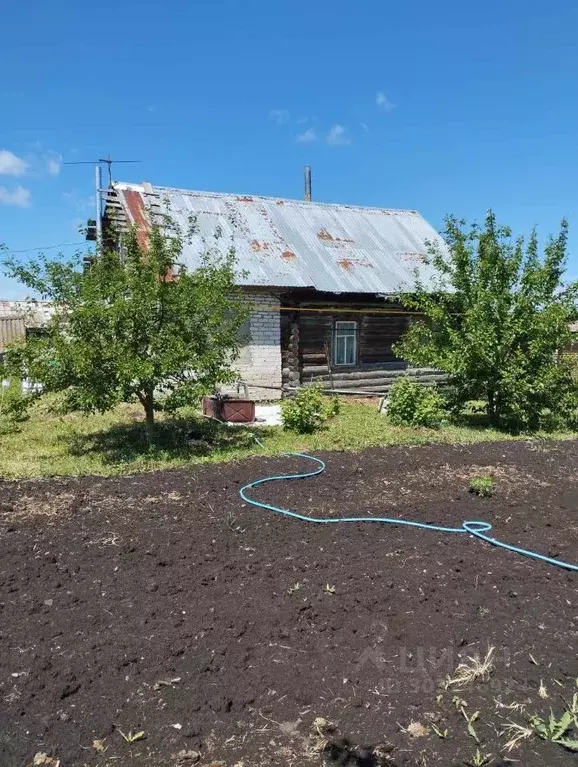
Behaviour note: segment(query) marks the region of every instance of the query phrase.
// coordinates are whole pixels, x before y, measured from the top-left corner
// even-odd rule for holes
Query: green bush
[[[326,418],[331,418],[338,415],[341,411],[341,402],[337,396],[331,396],[328,400],[325,406],[324,411]]]
[[[0,435],[12,433],[18,430],[18,424],[26,419],[29,416],[27,412],[33,398],[23,393],[21,382],[16,378],[9,379],[9,384],[5,389],[1,384],[3,376],[0,369]]]
[[[392,424],[401,426],[424,427],[435,428],[439,427],[445,414],[443,397],[435,390],[424,386],[416,382],[411,381],[409,377],[405,376],[394,383],[390,392],[387,413]]]
[[[490,476],[476,476],[471,479],[469,485],[469,491],[480,497],[489,497],[493,495],[494,489],[494,479]]]
[[[294,398],[284,400],[281,405],[281,414],[284,429],[302,433],[313,433],[323,422],[327,416],[323,399],[323,395],[319,387],[314,386],[309,388],[300,388]]]
[[[4,420],[16,422],[24,420],[27,415],[27,410],[31,402],[31,398],[23,393],[21,381],[15,378],[10,378],[8,387],[4,388],[0,388],[0,417]]]

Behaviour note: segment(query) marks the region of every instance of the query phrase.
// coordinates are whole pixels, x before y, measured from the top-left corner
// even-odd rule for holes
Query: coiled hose
[[[247,491],[267,483],[283,480],[302,479],[313,477],[324,472],[326,467],[325,462],[319,458],[310,455],[299,453],[288,453],[284,455],[305,459],[317,465],[315,469],[309,472],[265,477],[244,485],[239,491],[241,498],[249,504],[270,511],[305,522],[319,524],[354,523],[363,523],[368,522],[401,525],[439,532],[460,534],[467,533],[495,546],[559,567],[573,571],[578,571],[578,565],[572,564],[546,556],[537,552],[508,544],[486,534],[492,530],[492,525],[488,522],[476,520],[464,521],[460,527],[449,527],[400,519],[384,517],[338,517],[326,518],[306,516],[283,508],[260,502],[247,495]],[[255,438],[256,443],[261,443]]]

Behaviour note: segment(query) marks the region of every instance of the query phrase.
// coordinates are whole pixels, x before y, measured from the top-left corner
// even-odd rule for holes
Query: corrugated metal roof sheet
[[[0,318],[0,353],[4,353],[8,345],[17,340],[25,338],[26,330],[25,323],[23,317],[17,318]]]
[[[437,232],[417,211],[379,209],[251,196],[189,191],[164,187],[118,183],[115,188],[131,223],[142,224],[142,213],[153,206],[155,211],[169,213],[175,221],[185,227],[189,216],[195,215],[199,230],[183,253],[185,265],[191,269],[199,267],[203,253],[218,228],[222,233],[221,246],[225,248],[230,241],[235,247],[239,270],[245,273],[239,283],[250,286],[287,287],[311,287],[325,292],[393,294],[412,285],[416,266],[426,284],[433,275],[431,269],[423,264],[423,257],[427,252],[427,241],[437,240],[444,246]]]
[[[35,328],[40,328],[47,325],[54,313],[54,308],[49,302],[45,302],[32,300],[26,301],[14,301],[0,300],[0,318],[23,318],[25,322],[26,327]]]

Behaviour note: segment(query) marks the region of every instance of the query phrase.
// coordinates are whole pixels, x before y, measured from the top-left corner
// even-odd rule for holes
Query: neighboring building
[[[250,319],[250,340],[237,364],[240,376],[248,385],[254,398],[273,399],[297,386],[318,382],[327,388],[384,392],[407,367],[391,348],[408,327],[409,317],[396,300],[399,292],[412,286],[416,267],[426,284],[434,275],[423,259],[432,240],[445,247],[436,232],[417,211],[370,208],[242,195],[198,192],[141,184],[115,183],[106,193],[105,223],[117,232],[136,224],[143,245],[151,222],[166,212],[185,228],[191,214],[197,218],[197,233],[183,251],[183,263],[192,270],[200,265],[200,258],[215,232],[220,229],[224,248],[232,242],[236,252],[241,284],[256,307]],[[442,378],[441,374],[428,370],[407,371],[428,384]]]
[[[565,355],[572,355],[578,362],[578,321],[577,321],[570,324],[570,328],[571,332],[575,334],[573,341],[567,347],[563,349],[562,354]]]
[[[53,313],[51,306],[48,302],[30,301],[14,301],[0,300],[0,357],[4,354],[8,345],[20,339],[24,339],[28,333],[38,331],[47,325]]]
[[[1,361],[9,345],[13,343],[26,338],[27,334],[41,331],[48,323],[53,311],[49,303],[34,301],[12,301],[0,300],[0,361]],[[24,382],[24,388],[31,388],[32,384]],[[7,385],[7,381],[0,382],[3,386]]]

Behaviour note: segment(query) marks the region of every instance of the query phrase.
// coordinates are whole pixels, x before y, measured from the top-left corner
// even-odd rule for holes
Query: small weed
[[[145,738],[145,731],[139,731],[134,733],[130,730],[126,735],[121,729],[117,728],[119,733],[125,741],[129,744],[131,744],[137,741],[141,740]]]
[[[493,761],[492,754],[482,754],[478,748],[473,756],[470,761],[466,761],[465,764],[469,767],[484,767],[489,764]]]
[[[491,754],[482,754],[478,748],[473,756],[470,761],[466,761],[463,763],[469,766],[467,767],[483,767],[490,764],[492,760]]]
[[[466,721],[468,734],[478,743],[480,742],[473,724],[480,718],[480,712],[476,711],[471,715],[466,711],[467,702],[458,696],[454,696],[452,700],[458,712],[461,713]]]
[[[547,690],[541,679],[540,681],[540,685],[538,691],[539,696],[543,699],[549,698]]]
[[[468,715],[464,708],[461,712],[462,713],[467,723],[468,734],[478,743],[480,742],[475,729],[473,725],[478,720],[481,712],[477,711],[470,715]]]
[[[446,728],[442,730],[436,726],[433,722],[429,722],[430,726],[434,733],[441,739],[446,739],[448,736],[448,729]]]
[[[325,587],[325,592],[331,594],[335,594],[336,592],[336,587],[327,583]]]
[[[297,592],[301,589],[301,585],[300,582],[297,582],[287,589],[287,593],[290,595]]]
[[[486,681],[493,670],[494,664],[493,660],[495,651],[495,647],[490,647],[483,659],[478,655],[466,658],[470,662],[459,664],[454,673],[454,677],[448,677],[445,682],[445,690],[453,686],[461,687],[479,680]]]
[[[530,726],[535,734],[542,739],[562,746],[567,749],[574,751],[578,751],[578,739],[566,737],[572,725],[575,721],[575,717],[571,710],[566,710],[558,720],[551,709],[549,719],[545,720],[537,716],[530,717]]]
[[[480,497],[489,497],[493,495],[495,487],[494,479],[490,476],[476,476],[471,479],[469,483],[469,491],[474,494]]]

